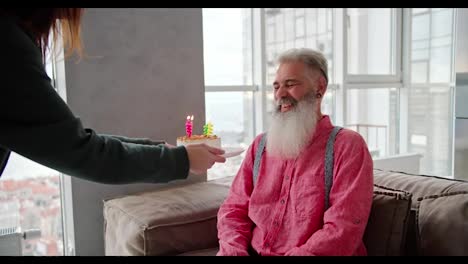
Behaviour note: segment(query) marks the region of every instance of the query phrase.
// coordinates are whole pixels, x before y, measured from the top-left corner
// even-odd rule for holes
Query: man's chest
[[[323,194],[325,183],[325,175],[324,151],[316,151],[314,152],[309,152],[294,160],[282,160],[273,158],[267,155],[263,157],[260,173],[255,188],[252,198],[258,198],[263,201],[270,201],[272,202],[286,198],[292,202],[312,199]]]

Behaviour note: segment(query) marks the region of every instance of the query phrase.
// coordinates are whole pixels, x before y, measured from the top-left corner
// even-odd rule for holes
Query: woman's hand
[[[200,175],[204,173],[213,166],[215,162],[224,163],[226,160],[226,158],[219,155],[224,154],[224,150],[212,147],[203,143],[201,144],[194,144],[185,146],[188,155],[190,170],[191,173]]]

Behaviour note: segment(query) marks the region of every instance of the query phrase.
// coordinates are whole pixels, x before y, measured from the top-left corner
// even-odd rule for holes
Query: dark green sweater
[[[3,53],[0,63],[0,175],[6,166],[10,150],[41,164],[69,175],[96,182],[111,184],[142,183],[160,183],[180,179],[184,179],[188,176],[189,164],[187,153],[184,147],[169,148],[162,144],[145,139],[138,139],[98,134],[91,129],[83,128],[81,121],[71,111],[54,89],[42,63],[41,52],[29,34],[21,29],[12,17],[0,15],[0,49]]]

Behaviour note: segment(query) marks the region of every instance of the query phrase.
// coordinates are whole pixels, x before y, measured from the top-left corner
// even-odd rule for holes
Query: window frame
[[[348,49],[347,51],[348,43],[348,30],[350,21],[347,8],[344,8],[343,13],[343,58],[344,84],[364,84],[369,83],[373,84],[378,83],[382,83],[388,87],[397,83],[401,83],[402,75],[402,67],[401,48],[402,38],[401,38],[403,30],[402,25],[402,8],[391,8],[392,22],[391,21],[392,27],[391,32],[395,39],[394,43],[395,47],[395,54],[390,54],[395,57],[395,67],[394,65],[395,74],[352,74],[348,72]]]

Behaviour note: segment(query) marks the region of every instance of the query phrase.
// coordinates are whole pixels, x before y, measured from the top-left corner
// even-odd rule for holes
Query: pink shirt
[[[352,130],[344,129],[338,133],[334,146],[334,164],[333,185],[330,192],[330,208],[324,213],[325,186],[324,171],[326,143],[333,127],[328,116],[324,116],[318,123],[310,144],[300,156],[294,160],[283,160],[270,156],[266,150],[263,155],[255,188],[253,187],[252,174],[255,152],[261,138],[258,135],[247,151],[246,156],[233,182],[229,193],[218,213],[218,234],[220,245],[219,255],[248,255],[248,247],[252,248],[261,255],[366,255],[367,251],[363,243],[363,236],[371,208],[373,196],[373,163],[366,144],[362,137]]]

